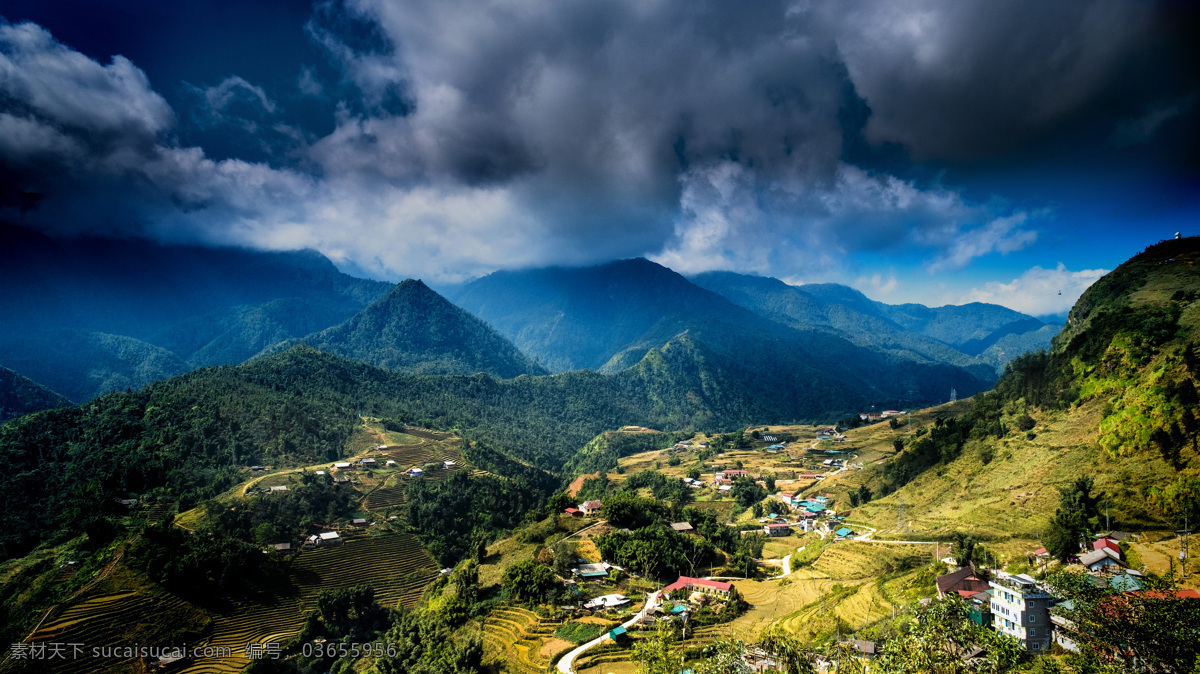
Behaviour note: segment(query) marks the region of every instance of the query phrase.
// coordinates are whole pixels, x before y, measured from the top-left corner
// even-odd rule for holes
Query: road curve
[[[605,634],[570,651],[557,662],[557,670],[563,674],[574,674],[572,667],[574,660],[584,652],[604,641],[607,637],[607,632]],[[656,605],[660,592],[656,591],[649,596],[642,610],[629,620],[620,626],[628,629],[643,617],[649,609]]]

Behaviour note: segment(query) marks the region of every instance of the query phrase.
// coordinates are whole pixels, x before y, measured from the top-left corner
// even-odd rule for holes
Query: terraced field
[[[529,611],[514,607],[502,607],[495,610],[485,619],[482,629],[486,660],[507,664],[510,670],[532,674],[539,674],[547,669],[558,650],[546,648],[548,642],[562,643],[562,651],[569,650],[573,645],[555,638],[553,633],[562,623],[556,620],[544,619]]]
[[[51,671],[68,674],[137,667],[137,661],[114,658],[97,660],[92,657],[92,648],[110,646],[132,646],[136,644],[153,644],[157,646],[182,645],[174,636],[185,631],[199,632],[207,622],[202,613],[185,601],[169,595],[128,590],[94,595],[71,606],[43,624],[28,641],[32,643],[80,644],[81,651],[76,655],[70,646],[64,646],[64,660],[54,660]]]

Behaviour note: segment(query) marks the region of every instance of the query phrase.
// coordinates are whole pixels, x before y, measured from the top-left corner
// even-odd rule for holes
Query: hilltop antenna
[[[898,503],[897,508],[898,512],[897,527],[897,532],[903,534],[908,533],[908,530],[906,518],[906,507],[903,501],[902,495],[898,495]]]
[[[956,389],[952,387],[951,392],[950,398],[950,402],[953,403],[957,401],[957,394]]]

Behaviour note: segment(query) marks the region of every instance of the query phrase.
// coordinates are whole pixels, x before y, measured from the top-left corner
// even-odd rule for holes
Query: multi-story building
[[[993,616],[992,625],[996,631],[1013,637],[1023,643],[1027,652],[1040,653],[1048,651],[1052,640],[1052,626],[1048,609],[1052,602],[1052,596],[1030,576],[1023,574],[1017,576],[997,571],[995,576],[989,583],[992,588],[990,606]]]

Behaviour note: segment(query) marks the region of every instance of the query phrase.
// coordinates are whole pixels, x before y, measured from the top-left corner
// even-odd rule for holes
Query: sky
[[[1200,235],[1200,10],[1185,1],[903,0],[739,3],[674,0],[362,0],[0,1],[0,219],[58,236],[113,236],[271,250],[315,248],[349,273],[392,281],[412,277],[447,286],[501,269],[585,265],[642,255],[687,275],[715,269],[778,277],[791,283],[840,282],[887,303],[993,302],[1039,316],[1062,314],[1093,280],[1152,243],[1176,234]]]

